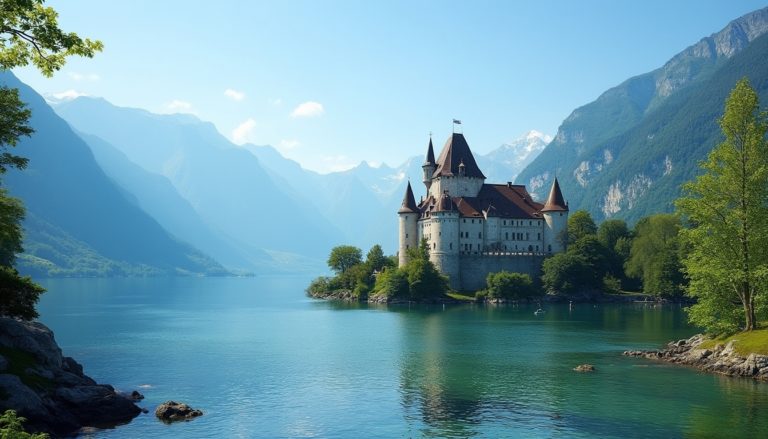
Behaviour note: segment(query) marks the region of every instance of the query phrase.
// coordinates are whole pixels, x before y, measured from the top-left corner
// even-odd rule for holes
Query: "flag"
[[[453,119],[453,124],[461,124],[461,121],[456,119]]]

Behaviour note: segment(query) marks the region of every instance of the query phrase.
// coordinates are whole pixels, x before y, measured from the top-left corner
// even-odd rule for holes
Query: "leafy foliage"
[[[57,22],[58,14],[53,8],[43,6],[44,0],[3,0],[0,13],[0,68],[9,69],[32,64],[46,76],[50,76],[64,65],[69,56],[81,56],[90,58],[103,49],[103,44],[99,41],[80,38],[77,34],[64,32],[59,27]]]
[[[39,433],[31,434],[24,431],[23,426],[27,418],[19,417],[14,410],[6,410],[0,417],[0,438],[7,439],[46,439],[50,436],[44,433]]]
[[[13,168],[22,169],[26,167],[27,161],[25,158],[11,154],[7,148],[16,146],[21,136],[29,136],[33,133],[33,129],[27,124],[31,114],[30,110],[20,101],[18,91],[19,90],[6,87],[0,87],[0,125],[0,157],[0,174],[4,174],[8,168]]]
[[[0,266],[0,315],[29,320],[39,317],[35,307],[41,293],[45,291],[42,287],[34,283],[30,277],[22,277],[13,267]]]
[[[588,211],[584,210],[578,210],[570,215],[567,222],[568,240],[569,243],[573,243],[586,236],[591,235],[595,235],[597,232],[597,227],[592,217]]]
[[[405,271],[395,268],[391,268],[383,271],[376,279],[375,285],[373,289],[375,295],[377,296],[389,298],[408,298],[409,294],[409,285],[407,275]]]
[[[487,285],[485,292],[485,296],[491,299],[501,299],[514,300],[525,299],[537,295],[538,291],[534,287],[531,277],[527,274],[502,271],[495,273],[489,273],[486,279]]]
[[[360,249],[356,247],[348,245],[341,245],[333,248],[330,254],[327,262],[329,267],[338,274],[343,274],[352,267],[361,263],[362,261],[362,253]]]
[[[690,222],[691,227],[683,229],[681,235],[691,250],[683,261],[686,273],[690,279],[689,294],[698,299],[698,303],[691,307],[690,320],[711,332],[718,333],[735,330],[738,326],[737,316],[741,314],[745,330],[757,329],[758,305],[765,300],[768,276],[768,152],[766,133],[768,129],[768,113],[759,110],[759,98],[747,79],[743,78],[737,84],[726,101],[724,114],[719,122],[726,139],[710,152],[707,160],[701,164],[704,173],[684,186],[685,196],[677,201],[678,208]],[[735,311],[741,306],[742,313]]]
[[[636,226],[635,231],[636,236],[631,245],[630,256],[625,267],[628,275],[642,280],[643,289],[645,293],[666,297],[676,297],[682,295],[685,281],[682,271],[682,265],[680,259],[681,250],[678,237],[681,226],[678,216],[668,214],[659,214],[640,220]]]
[[[590,267],[586,259],[582,256],[571,251],[555,254],[544,261],[542,269],[543,270],[542,281],[544,289],[550,294],[561,293],[572,293],[580,290],[594,287],[594,279],[589,273]]]

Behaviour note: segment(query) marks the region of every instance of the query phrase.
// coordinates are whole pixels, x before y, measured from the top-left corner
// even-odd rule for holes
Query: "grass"
[[[461,301],[474,302],[476,297],[472,296],[463,294],[456,292],[449,292],[451,293],[447,293],[447,296],[453,299]]]
[[[53,384],[50,379],[31,373],[25,371],[30,368],[34,368],[38,363],[33,355],[22,350],[5,347],[0,347],[0,354],[9,362],[7,373],[18,376],[21,381],[29,387],[41,390],[46,390],[52,388]]]
[[[734,348],[737,353],[745,357],[751,353],[763,355],[768,355],[768,327],[747,332],[742,332],[725,337],[720,337],[704,341],[700,346],[702,348],[712,349],[718,344],[726,345],[730,341],[734,340]]]

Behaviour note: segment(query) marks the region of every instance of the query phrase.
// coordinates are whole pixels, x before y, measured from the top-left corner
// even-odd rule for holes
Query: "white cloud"
[[[281,98],[274,98],[276,99],[271,99],[270,102],[273,106],[281,106],[283,101],[282,100]]]
[[[53,93],[52,96],[60,100],[70,100],[75,99],[82,96],[89,96],[85,93],[72,89],[58,93]]]
[[[101,79],[99,75],[94,73],[88,74],[84,74],[76,72],[68,72],[68,75],[72,80],[77,81],[97,81]]]
[[[256,122],[253,118],[249,118],[239,125],[232,131],[231,136],[232,141],[237,144],[243,144],[249,141],[254,130],[256,126]]]
[[[309,101],[301,104],[296,107],[291,114],[292,117],[316,117],[321,115],[325,112],[322,104],[313,101]]]
[[[279,149],[282,150],[292,150],[296,148],[300,145],[299,141],[295,139],[282,139],[279,144]]]
[[[232,89],[229,88],[224,91],[224,95],[236,101],[241,101],[245,98],[245,94],[242,92]]]
[[[173,100],[166,104],[165,108],[168,112],[175,113],[194,113],[192,104],[186,101],[180,100]]]

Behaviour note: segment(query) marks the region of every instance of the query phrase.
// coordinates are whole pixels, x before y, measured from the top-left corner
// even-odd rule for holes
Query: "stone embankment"
[[[688,339],[684,339],[674,342],[670,342],[665,349],[645,351],[626,351],[622,354],[627,356],[640,357],[672,363],[681,364],[695,367],[703,371],[731,376],[751,378],[762,381],[768,381],[768,356],[751,353],[746,356],[740,354],[735,351],[733,341],[725,345],[719,344],[712,348],[699,348],[706,338],[699,334]]]
[[[24,426],[33,431],[46,432],[55,437],[75,434],[85,426],[108,427],[128,422],[141,413],[141,409],[133,403],[142,396],[137,393],[127,396],[119,393],[110,385],[99,384],[84,374],[82,366],[72,358],[63,356],[51,330],[39,322],[25,322],[9,318],[0,318],[0,412],[11,409],[29,420]]]

